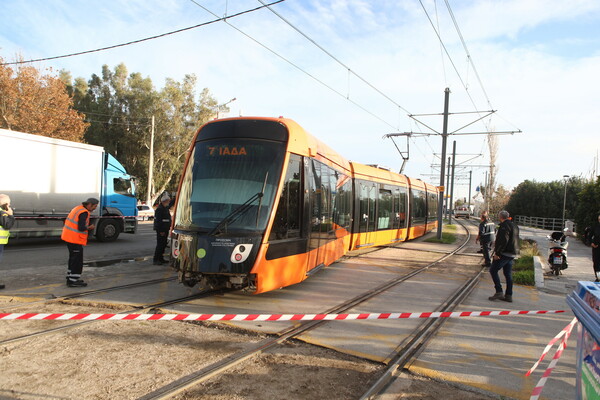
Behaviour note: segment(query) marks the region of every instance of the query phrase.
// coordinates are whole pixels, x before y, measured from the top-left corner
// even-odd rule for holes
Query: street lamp
[[[565,181],[564,188],[563,210],[562,219],[562,225],[561,229],[564,229],[565,227],[565,221],[566,201],[566,192],[569,175],[564,175],[563,177]]]
[[[226,106],[234,101],[238,100],[235,98],[233,98],[227,102],[220,105],[217,105],[217,108],[216,119],[220,118],[219,117],[219,113],[221,108]]]

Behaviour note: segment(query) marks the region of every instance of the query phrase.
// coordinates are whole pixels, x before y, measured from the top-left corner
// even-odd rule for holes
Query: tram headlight
[[[171,249],[173,258],[178,258],[180,252],[179,249],[179,240],[173,239],[171,239]]]
[[[236,264],[244,262],[248,257],[250,254],[253,244],[238,244],[233,250],[230,259],[231,263]]]

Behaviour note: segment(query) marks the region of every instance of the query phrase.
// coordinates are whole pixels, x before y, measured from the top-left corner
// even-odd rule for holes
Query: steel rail
[[[10,310],[34,304],[47,304],[61,300],[68,300],[83,297],[94,294],[103,293],[124,289],[134,288],[172,281],[176,280],[176,277],[171,277],[169,278],[160,278],[152,280],[138,282],[108,287],[109,288],[95,289],[89,290],[72,294],[64,295],[36,301],[24,303],[15,304],[11,306],[0,306],[0,310]]]
[[[229,356],[219,361],[181,378],[139,398],[139,400],[155,400],[171,398],[196,385],[214,377],[239,364],[287,340],[292,339],[299,335],[329,321],[306,321],[299,325],[287,328],[277,333],[275,337],[266,339],[260,342],[252,348]],[[407,274],[392,280],[325,311],[322,313],[339,313],[350,309],[384,292],[456,254],[466,246],[471,236],[469,230],[461,224],[466,232],[466,240],[453,251],[431,263]]]
[[[397,377],[402,369],[416,358],[439,330],[446,319],[442,318],[428,320],[420,326],[417,332],[414,336],[407,344],[397,348],[389,358],[388,364],[386,369],[380,377],[360,398],[360,400],[369,400],[377,398],[380,395],[390,386]],[[438,312],[451,312],[463,302],[476,286],[483,271],[482,267],[478,272],[464,283],[443,303],[434,311]]]
[[[175,304],[183,303],[187,301],[210,296],[217,294],[226,292],[226,290],[208,290],[192,295],[157,303],[134,308],[129,310],[118,313],[116,314],[122,314],[139,313],[144,311],[148,311]],[[61,331],[72,329],[90,323],[99,322],[99,320],[91,320],[87,321],[82,321],[71,324],[61,326],[31,333],[17,337],[3,340],[0,341],[0,345],[4,345],[13,343],[35,337],[43,336]]]

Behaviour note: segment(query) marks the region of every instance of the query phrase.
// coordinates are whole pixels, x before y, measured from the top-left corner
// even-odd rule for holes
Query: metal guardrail
[[[562,219],[558,218],[553,218],[533,217],[517,215],[515,216],[515,220],[518,225],[528,226],[532,227],[546,230],[559,231],[563,229],[562,223]],[[574,223],[569,220],[565,220],[565,226],[570,228],[574,232],[576,231],[576,227]]]

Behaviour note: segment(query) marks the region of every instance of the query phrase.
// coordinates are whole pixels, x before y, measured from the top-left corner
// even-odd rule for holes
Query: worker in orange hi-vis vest
[[[67,286],[72,287],[84,287],[88,284],[81,279],[83,267],[83,248],[87,243],[89,232],[95,228],[95,225],[90,225],[90,215],[98,206],[99,200],[93,198],[89,198],[80,205],[73,208],[65,221],[61,237],[67,244],[69,255],[67,277]]]
[[[5,194],[0,194],[0,259],[2,259],[4,247],[8,242],[10,235],[10,231],[9,231],[15,222],[15,218],[13,214],[13,211],[10,205],[11,201],[9,196]],[[0,289],[4,289],[5,285],[2,283],[0,283]]]

